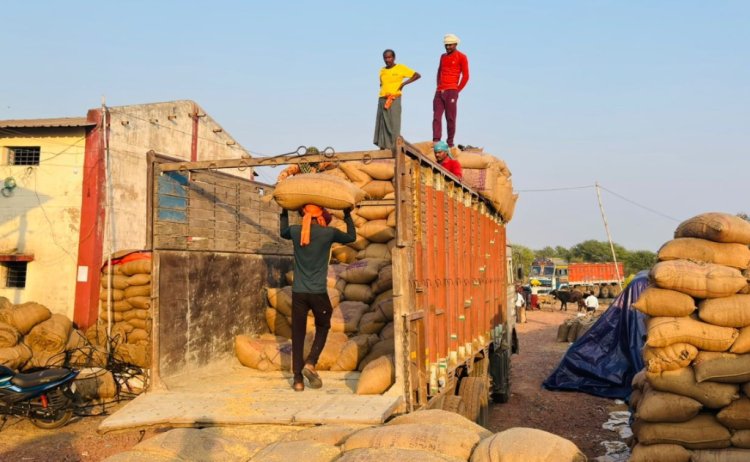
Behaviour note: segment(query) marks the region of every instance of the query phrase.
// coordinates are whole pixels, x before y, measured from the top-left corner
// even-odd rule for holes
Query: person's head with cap
[[[449,54],[453,52],[457,47],[461,40],[454,34],[449,33],[444,36],[444,43],[446,51]]]
[[[451,151],[450,153],[450,148],[445,141],[439,141],[434,144],[433,148],[435,156],[438,162],[442,163],[447,157],[452,158]]]

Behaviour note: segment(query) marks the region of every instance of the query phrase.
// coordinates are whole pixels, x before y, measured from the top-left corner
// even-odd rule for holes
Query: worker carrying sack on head
[[[308,163],[292,164],[282,171],[277,178],[277,183],[289,177],[302,173],[317,173],[332,169],[336,167],[336,164],[332,162],[310,162]],[[319,155],[320,151],[314,146],[306,147],[305,155]]]
[[[323,384],[315,368],[316,364],[325,344],[330,327],[333,308],[327,293],[327,275],[332,243],[346,244],[356,241],[356,232],[349,208],[344,211],[344,220],[347,226],[347,233],[327,226],[331,220],[331,216],[324,208],[308,203],[299,212],[302,216],[302,225],[289,225],[288,210],[284,209],[280,216],[280,236],[285,239],[292,240],[294,248],[294,280],[292,286],[292,365],[294,376],[293,387],[295,391],[304,391],[304,377],[308,379],[310,388],[320,388]],[[307,359],[303,361],[303,353],[307,322],[307,314],[311,309],[313,313],[315,322],[315,334],[311,350]]]

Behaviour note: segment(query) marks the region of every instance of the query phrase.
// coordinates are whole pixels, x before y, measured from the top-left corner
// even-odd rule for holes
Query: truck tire
[[[461,396],[453,395],[448,395],[444,397],[441,405],[441,409],[450,412],[456,413],[465,417],[466,413],[466,407],[463,399]]]
[[[602,298],[609,298],[610,296],[610,291],[608,286],[602,286],[600,289],[600,293],[599,297]]]
[[[465,405],[465,416],[470,420],[484,426],[486,422],[488,411],[488,392],[484,377],[466,377],[461,380],[459,387],[459,393]]]
[[[490,357],[490,376],[492,380],[491,387],[491,394],[492,398],[495,403],[507,403],[510,398],[510,393],[511,385],[510,376],[511,368],[510,351],[506,349],[502,350],[498,348],[493,351]]]

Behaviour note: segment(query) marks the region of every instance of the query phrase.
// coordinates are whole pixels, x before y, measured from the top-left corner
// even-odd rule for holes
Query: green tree
[[[657,256],[654,252],[642,250],[628,252],[627,254],[623,259],[625,271],[626,274],[636,274],[638,271],[650,269],[657,261]]]
[[[612,254],[609,243],[604,241],[588,240],[575,245],[570,250],[570,261],[597,262],[608,262],[612,261]],[[614,244],[615,252],[619,260],[623,260],[626,256],[628,252],[626,249],[618,244]]]
[[[512,250],[512,258],[514,269],[521,268],[523,269],[524,276],[527,277],[531,264],[535,257],[534,251],[527,247],[521,245],[515,244],[511,244]]]
[[[558,256],[555,249],[550,246],[547,246],[543,248],[535,251],[534,252],[535,258],[553,258]]]

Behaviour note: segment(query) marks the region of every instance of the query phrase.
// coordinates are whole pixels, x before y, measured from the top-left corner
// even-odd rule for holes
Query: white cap
[[[444,35],[444,44],[454,44],[458,45],[460,42],[459,38],[454,34],[449,34]]]

